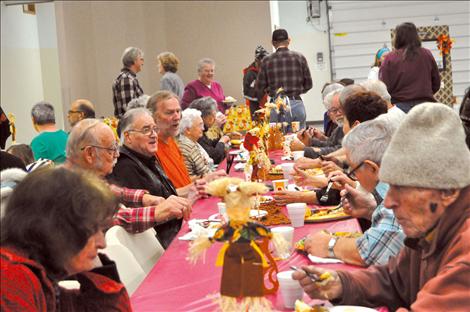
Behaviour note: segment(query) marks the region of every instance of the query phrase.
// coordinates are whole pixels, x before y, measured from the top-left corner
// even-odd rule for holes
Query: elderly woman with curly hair
[[[178,143],[181,153],[183,156],[185,164],[189,174],[193,178],[214,177],[214,178],[222,175],[226,175],[223,170],[215,171],[214,161],[212,159],[200,144],[198,144],[198,140],[203,136],[203,132],[204,126],[200,110],[189,108],[182,112],[182,115],[180,123],[180,133]]]
[[[180,76],[176,73],[178,69],[179,61],[177,57],[173,53],[169,52],[162,52],[157,57],[158,63],[159,73],[163,75],[160,81],[160,90],[167,90],[172,92],[178,96],[180,100],[182,99],[184,90],[184,84]]]
[[[111,225],[113,215],[118,203],[108,187],[96,177],[62,168],[39,170],[28,175],[15,189],[9,200],[2,222],[0,251],[1,263],[1,289],[0,300],[3,311],[130,311],[131,307],[126,289],[121,283],[114,263],[102,254],[98,254],[98,250],[106,247],[104,230]],[[68,277],[72,277],[80,283],[80,289],[73,290],[62,288],[59,282]]]
[[[225,145],[230,141],[230,137],[228,135],[224,135],[223,132],[216,122],[217,108],[217,102],[212,98],[207,96],[193,101],[189,107],[200,111],[204,126],[203,136],[197,141],[200,144],[213,160],[215,164],[219,164],[226,156],[225,149]]]

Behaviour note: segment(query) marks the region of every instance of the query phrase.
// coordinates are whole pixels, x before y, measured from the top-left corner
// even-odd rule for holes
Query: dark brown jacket
[[[404,248],[396,258],[392,258],[387,265],[379,266],[373,266],[366,270],[351,272],[338,272],[343,285],[343,299],[338,303],[345,304],[353,304],[373,307],[386,306],[393,311],[400,307],[404,307],[413,311],[469,311],[470,303],[470,185],[462,190],[456,202],[449,206],[436,227],[433,240],[429,242],[423,239],[406,239]]]

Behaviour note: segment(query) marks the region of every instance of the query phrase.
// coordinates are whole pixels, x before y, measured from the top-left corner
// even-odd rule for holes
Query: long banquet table
[[[130,298],[134,311],[211,311],[218,310],[213,298],[218,294],[221,275],[221,267],[215,267],[215,260],[222,244],[217,242],[207,250],[204,261],[200,259],[197,264],[193,265],[186,260],[189,242],[175,239],[139,287]],[[299,228],[295,228],[294,235],[295,242],[309,233],[325,229],[332,232],[339,231],[346,231],[351,232],[360,231],[360,227],[356,219],[309,224]],[[191,218],[204,219],[217,212],[217,203],[221,199],[212,197],[197,201],[193,207]],[[286,260],[277,262],[279,271],[288,271],[291,264],[299,266],[309,264],[308,258],[295,252]],[[274,310],[283,311],[290,311],[283,307],[282,298],[279,291],[277,294],[266,296],[272,302]],[[343,264],[321,264],[320,267],[347,270],[354,270],[359,268],[351,265]],[[276,163],[280,163],[281,151],[275,151],[269,155]],[[177,237],[186,234],[189,230],[187,222],[184,223]],[[242,176],[240,172],[235,172],[232,166],[231,176]],[[303,300],[308,303],[314,302],[305,294]],[[218,167],[225,169],[225,162]]]

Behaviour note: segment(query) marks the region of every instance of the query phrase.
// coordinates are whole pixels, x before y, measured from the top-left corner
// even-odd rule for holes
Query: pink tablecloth
[[[213,311],[217,308],[211,297],[216,296],[220,285],[221,267],[215,267],[215,259],[222,244],[216,243],[207,251],[205,259],[201,259],[196,265],[190,265],[186,259],[189,242],[175,239],[140,286],[134,293],[131,298],[132,305],[135,311]],[[295,241],[312,232],[324,229],[331,231],[359,231],[360,227],[355,219],[341,221],[313,224],[307,224],[303,227],[295,229],[294,233]],[[221,200],[215,197],[197,201],[193,208],[192,218],[205,218],[217,212],[216,203]],[[310,262],[304,255],[294,253],[288,260],[277,262],[279,271],[289,270],[290,265],[300,266]],[[283,308],[282,299],[280,295],[272,295],[268,297],[272,302],[275,309],[281,311],[288,311]],[[327,264],[318,266],[328,268],[350,270],[358,269],[358,267],[344,264]],[[184,223],[178,237],[188,232],[188,224]],[[279,161],[280,157],[279,153],[273,153],[275,160]],[[308,296],[304,295],[304,301],[311,302]],[[240,176],[240,173],[230,174],[234,176]]]

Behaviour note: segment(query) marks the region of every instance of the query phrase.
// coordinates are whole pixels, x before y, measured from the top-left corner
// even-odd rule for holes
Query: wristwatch
[[[339,238],[338,236],[332,236],[328,244],[328,256],[331,258],[336,258],[334,251],[334,248]]]

